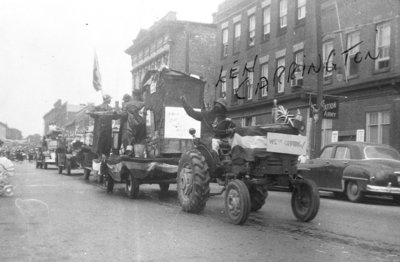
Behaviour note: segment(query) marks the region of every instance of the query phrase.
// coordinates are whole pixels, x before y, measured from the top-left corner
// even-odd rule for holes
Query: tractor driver
[[[201,122],[203,129],[203,135],[207,144],[214,150],[218,153],[219,144],[220,140],[215,138],[215,128],[221,121],[226,119],[227,109],[227,103],[224,98],[220,98],[215,101],[211,110],[207,111],[198,112],[193,109],[187,102],[185,97],[181,95],[181,100],[184,108],[187,114],[194,119]]]

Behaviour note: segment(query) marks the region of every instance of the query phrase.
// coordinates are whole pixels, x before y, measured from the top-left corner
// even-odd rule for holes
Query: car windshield
[[[367,159],[375,158],[384,159],[400,160],[400,154],[396,151],[392,149],[383,147],[382,147],[369,146],[365,148],[365,155]]]

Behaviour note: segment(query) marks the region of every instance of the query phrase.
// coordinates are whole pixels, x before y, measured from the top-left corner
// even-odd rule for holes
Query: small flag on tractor
[[[93,77],[93,86],[96,91],[98,91],[102,90],[101,77],[99,67],[98,59],[97,57],[97,53],[95,53],[94,60]]]

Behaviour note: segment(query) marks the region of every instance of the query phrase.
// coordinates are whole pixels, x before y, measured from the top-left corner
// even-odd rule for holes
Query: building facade
[[[54,103],[54,107],[47,113],[43,116],[44,124],[44,134],[47,134],[49,131],[49,127],[51,126],[55,126],[58,128],[64,128],[67,123],[74,119],[75,115],[87,105],[76,105],[68,104],[68,102],[66,102],[62,103],[61,99],[60,99]]]
[[[400,151],[400,139],[399,134],[400,126],[397,120],[400,116],[400,2],[395,0],[381,1],[376,0],[366,1],[357,0],[353,1],[335,0],[337,1],[322,1],[321,5],[322,43],[323,49],[326,56],[330,53],[335,54],[330,57],[333,70],[324,76],[323,89],[324,93],[346,97],[339,104],[339,118],[325,121],[323,129],[325,129],[325,140],[330,141],[333,133],[338,140],[358,140],[376,143],[390,144]]]
[[[212,24],[199,23],[177,20],[175,12],[170,12],[147,30],[142,29],[137,36],[130,47],[125,52],[131,57],[132,69],[132,92],[141,88],[141,82],[147,70],[157,69],[165,66],[171,69],[198,76],[207,83],[205,87],[204,98],[205,105],[210,105],[215,99],[215,89],[211,84],[216,77],[215,63],[216,37],[216,26]]]
[[[400,127],[395,120],[399,113],[398,96],[400,69],[398,59],[399,55],[399,24],[400,1],[350,1],[340,0],[334,1],[320,0],[246,0],[227,0],[220,4],[214,17],[217,27],[218,77],[215,81],[217,97],[226,97],[229,104],[230,117],[241,126],[272,123],[271,113],[274,99],[294,113],[299,108],[308,125],[304,134],[308,136],[310,155],[315,150],[314,143],[316,124],[311,105],[316,106],[316,94],[322,91],[323,101],[319,107],[325,110],[318,116],[322,118],[321,145],[336,140],[358,140],[390,144],[400,149],[399,139],[397,134]]]
[[[6,138],[12,140],[22,140],[23,138],[22,133],[19,129],[13,128],[8,128],[7,130],[7,134]]]

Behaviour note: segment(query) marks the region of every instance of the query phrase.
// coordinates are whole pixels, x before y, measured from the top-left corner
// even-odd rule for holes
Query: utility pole
[[[312,154],[312,158],[318,157],[321,149],[322,131],[323,109],[322,105],[323,97],[323,69],[317,75],[317,91],[316,106],[318,110],[318,116],[315,121],[314,138],[314,146]],[[315,14],[316,36],[316,44],[317,58],[320,58],[317,56],[322,56],[322,36],[321,13],[321,5],[320,0],[315,0]],[[323,65],[320,66],[323,68]]]

